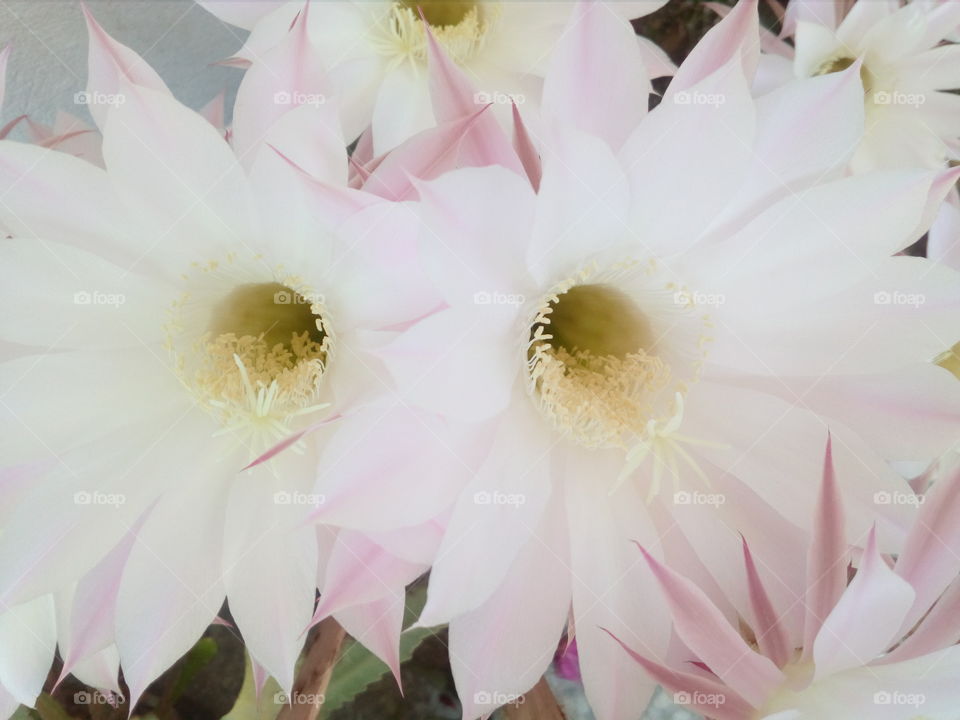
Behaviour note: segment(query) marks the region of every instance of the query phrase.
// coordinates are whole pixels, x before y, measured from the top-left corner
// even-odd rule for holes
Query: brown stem
[[[328,617],[318,625],[313,635],[313,641],[297,675],[293,688],[293,694],[278,716],[276,720],[317,720],[341,646],[345,637],[345,631],[332,617]]]
[[[565,716],[556,699],[545,677],[542,677],[535,686],[516,702],[504,706],[503,715],[506,720],[565,720]]]

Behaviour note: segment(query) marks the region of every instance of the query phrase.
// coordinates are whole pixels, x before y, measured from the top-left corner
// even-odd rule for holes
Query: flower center
[[[627,449],[636,443],[647,421],[656,413],[658,394],[671,383],[671,368],[653,352],[654,338],[649,321],[632,297],[610,283],[570,284],[547,297],[531,324],[527,355],[529,380],[532,393],[541,409],[556,428],[585,447],[616,447]]]
[[[434,28],[457,25],[463,21],[470,12],[476,8],[476,2],[466,2],[459,0],[399,0],[398,5],[416,12],[421,9],[428,24]]]
[[[222,424],[221,434],[239,431],[240,440],[248,443],[253,454],[290,435],[293,419],[327,406],[318,402],[320,385],[333,348],[333,338],[323,303],[294,278],[239,283],[235,277],[223,278],[215,263],[203,268],[206,276],[174,304],[172,321],[168,325],[168,344],[174,356],[178,373],[197,401]]]
[[[465,2],[461,0],[397,0],[392,7],[386,32],[377,42],[383,54],[398,64],[406,61],[425,62],[427,57],[427,33],[420,12],[437,41],[454,61],[460,64],[468,62],[481,48],[488,30],[500,15],[499,2]]]

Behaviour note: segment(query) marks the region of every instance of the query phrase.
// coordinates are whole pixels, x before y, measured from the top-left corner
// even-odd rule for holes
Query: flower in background
[[[622,68],[636,63],[621,27],[602,12],[576,17],[558,48],[546,80],[542,174],[537,193],[526,176],[500,167],[464,168],[420,184],[423,259],[447,304],[381,350],[410,403],[467,423],[492,438],[484,462],[456,505],[432,571],[422,625],[449,622],[452,667],[467,718],[488,714],[502,698],[527,691],[547,666],[571,614],[587,694],[598,718],[631,718],[644,708],[653,686],[611,649],[601,625],[662,653],[670,640],[663,605],[648,592],[651,579],[629,551],[627,538],[641,539],[744,607],[730,570],[739,555],[727,528],[739,527],[774,574],[794,575],[816,495],[811,483],[828,420],[835,429],[852,542],[879,518],[881,548],[900,547],[917,507],[876,501],[878,490],[899,498],[914,494],[884,461],[896,457],[933,457],[953,442],[960,413],[960,385],[930,361],[957,318],[945,312],[960,285],[956,273],[919,259],[892,256],[920,236],[957,173],[891,172],[843,178],[848,155],[862,131],[862,91],[855,71],[806,80],[754,101],[746,80],[756,53],[756,4],[743,2],[690,54],[658,108],[646,114],[646,94]],[[793,600],[776,587],[774,605],[785,612]],[[592,63],[580,63],[584,48],[603,48]],[[796,611],[788,622],[795,636],[801,629]],[[598,73],[622,84],[596,84]],[[414,382],[428,367],[430,382]]]
[[[403,204],[371,201],[338,225],[311,210],[311,186],[279,151],[261,152],[246,174],[219,129],[173,99],[150,66],[91,22],[90,109],[103,134],[104,169],[65,153],[7,140],[0,143],[0,218],[13,237],[2,241],[3,348],[3,486],[5,516],[0,541],[0,601],[13,609],[0,618],[0,637],[19,637],[18,621],[29,616],[41,646],[2,658],[27,680],[0,668],[0,680],[19,702],[30,703],[49,667],[54,629],[66,668],[100,687],[115,688],[119,661],[134,703],[151,681],[188,650],[219,612],[225,598],[254,660],[289,690],[303,635],[314,610],[321,551],[330,552],[307,519],[326,500],[313,489],[317,476],[355,473],[356,451],[328,464],[326,449],[361,421],[368,427],[362,440],[387,452],[401,437],[395,427],[404,420],[426,434],[432,431],[387,402],[392,388],[369,347],[387,329],[420,316],[435,305],[415,266],[416,216]],[[317,121],[313,147],[329,164],[313,163],[312,172],[331,186],[346,185],[347,159],[343,141]],[[389,226],[389,244],[377,244],[370,230]],[[430,467],[448,477],[433,455]]]
[[[513,103],[534,106],[539,102],[545,62],[561,35],[574,3],[566,2],[534,2],[506,0],[425,0],[373,0],[362,2],[318,2],[307,5],[301,0],[278,3],[251,3],[246,0],[197,0],[204,7],[221,18],[252,31],[236,60],[255,64],[266,59],[300,13],[308,14],[310,35],[319,50],[329,74],[328,82],[342,109],[343,124],[349,140],[371,127],[374,154],[379,155],[435,124],[430,104],[427,68],[427,26],[450,57],[469,75],[477,89],[475,101],[478,107],[494,103],[507,113]],[[666,0],[633,0],[601,4],[606,10],[620,18],[626,28],[628,19],[648,14],[663,5]],[[636,38],[656,74],[670,73],[671,63],[651,41]]]
[[[869,529],[862,554],[855,556],[844,537],[845,519],[828,443],[822,482],[806,564],[804,584],[792,588],[804,614],[802,643],[796,644],[770,601],[770,585],[761,579],[749,543],[743,542],[743,569],[738,575],[750,602],[750,612],[739,619],[720,609],[694,583],[642,551],[671,610],[674,630],[682,646],[670,662],[648,656],[620,642],[635,661],[674,695],[675,701],[716,720],[802,719],[833,720],[860,717],[900,720],[954,716],[960,697],[954,678],[960,670],[960,554],[960,466],[921,497],[922,508],[896,560],[879,552],[875,528]],[[849,581],[848,566],[855,557],[856,571]]]
[[[790,0],[783,32],[794,39],[793,73],[798,77],[819,76],[838,72],[859,63],[866,113],[866,132],[851,166],[856,171],[880,168],[913,167],[942,167],[948,158],[956,158],[960,147],[960,133],[956,119],[960,114],[960,97],[950,91],[960,89],[960,45],[940,43],[960,26],[960,4],[953,2],[912,2],[901,6],[894,2]],[[786,65],[773,55],[766,60],[767,72],[788,79],[775,69]]]

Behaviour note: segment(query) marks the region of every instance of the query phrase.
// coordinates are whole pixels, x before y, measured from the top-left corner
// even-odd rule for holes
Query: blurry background
[[[108,33],[143,56],[162,77],[179,100],[194,108],[200,108],[225,88],[228,92],[227,109],[231,106],[242,71],[214,64],[233,54],[246,39],[246,31],[222,23],[190,0],[87,0],[87,6]],[[25,113],[44,124],[52,121],[58,109],[68,111],[89,122],[87,109],[74,103],[74,94],[86,87],[87,43],[85,24],[78,0],[0,0],[0,46],[12,43],[2,120],[6,121]]]

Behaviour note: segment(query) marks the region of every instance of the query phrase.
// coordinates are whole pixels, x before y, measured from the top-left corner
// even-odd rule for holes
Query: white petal
[[[432,571],[427,603],[420,622],[425,625],[437,624],[477,607],[501,585],[518,552],[535,533],[552,491],[549,474],[551,450],[555,437],[548,433],[543,420],[523,393],[518,393],[510,409],[501,418],[489,453],[473,479],[463,491],[455,507]],[[472,568],[465,576],[463,568]]]
[[[124,571],[117,597],[116,622],[117,643],[132,706],[150,683],[191,648],[218,613],[224,598],[222,552],[227,473],[221,467],[219,475],[209,471],[193,477],[181,487],[168,490],[151,511],[139,533]],[[199,458],[196,467],[208,469],[213,463],[209,458]],[[170,472],[183,472],[185,468],[175,468]]]
[[[286,501],[286,496],[277,495],[293,488],[304,488],[312,473],[314,458],[288,452],[270,462],[245,472],[234,482],[227,508],[224,547],[224,581],[232,614],[251,654],[278,682],[286,692],[290,692],[294,678],[294,666],[303,644],[305,632],[313,612],[316,591],[317,547],[315,529],[304,522],[312,505]]]
[[[871,532],[857,573],[823,624],[815,639],[813,655],[816,671],[815,680],[847,669],[859,667],[879,656],[896,641],[899,628],[914,600],[915,593],[909,583],[895,574],[877,551],[873,532]]]
[[[452,670],[466,718],[484,715],[503,703],[505,697],[521,695],[535,684],[551,662],[570,611],[571,582],[562,496],[557,495],[552,500],[536,532],[520,551],[501,585],[479,608],[451,620],[449,639]]]
[[[151,258],[157,260],[160,254],[182,274],[191,262],[221,259],[228,249],[255,248],[260,231],[244,173],[232,151],[218,131],[200,116],[169,97],[142,88],[126,85],[124,91],[127,101],[111,109],[104,132],[103,154],[110,178],[116,191],[140,221],[139,232],[146,236]]]
[[[631,226],[635,240],[641,247],[659,256],[681,253],[697,242],[728,203],[753,162],[755,108],[739,58],[735,57],[725,65],[689,89],[676,93],[651,112],[626,143],[621,155],[629,177],[632,195]]]
[[[552,128],[544,148],[543,173],[538,194],[532,240],[529,247],[527,263],[538,282],[558,282],[582,267],[593,255],[617,243],[623,243],[631,237],[627,222],[629,191],[627,179],[609,147],[600,139],[571,128],[558,125]]]
[[[656,553],[658,538],[639,492],[628,482],[610,495],[611,482],[619,475],[623,455],[617,452],[585,451],[578,448],[566,454],[564,468],[573,578],[573,607],[581,672],[587,695],[597,717],[607,720],[634,720],[650,700],[655,684],[604,630],[608,630],[647,657],[663,662],[669,641],[670,623],[666,606],[657,592],[654,579],[634,542],[638,542]]]
[[[160,343],[163,339],[162,316],[177,295],[172,289],[136,271],[130,271],[98,256],[76,247],[37,239],[0,239],[0,303],[9,310],[0,322],[0,334],[7,340],[47,348],[89,348],[126,347]]]
[[[43,687],[54,659],[56,643],[56,630],[53,598],[49,595],[43,595],[29,602],[12,607],[0,614],[0,645],[5,649],[0,655],[0,684],[21,704],[32,706]]]
[[[399,338],[378,352],[397,382],[400,396],[422,409],[460,420],[475,421],[486,419],[502,412],[509,402],[519,377],[524,361],[517,348],[513,321],[518,309],[511,305],[483,305],[469,311],[451,308],[430,316],[403,333]]]

